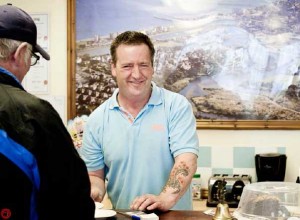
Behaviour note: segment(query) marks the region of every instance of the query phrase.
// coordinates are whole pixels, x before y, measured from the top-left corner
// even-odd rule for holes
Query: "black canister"
[[[256,172],[257,176],[257,180],[258,182],[267,181],[284,181],[285,174],[286,168],[286,162],[287,158],[285,154],[269,153],[265,154],[257,154],[255,157]]]

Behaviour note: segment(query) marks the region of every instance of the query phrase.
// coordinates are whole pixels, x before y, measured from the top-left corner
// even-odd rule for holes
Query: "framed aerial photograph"
[[[69,119],[82,115],[88,115],[98,106],[111,96],[117,85],[110,71],[110,57],[109,50],[111,42],[118,34],[128,30],[140,31],[148,35],[152,40],[156,50],[153,81],[160,86],[183,95],[190,101],[197,121],[197,128],[214,129],[300,129],[300,0],[176,0],[68,0],[68,115]]]

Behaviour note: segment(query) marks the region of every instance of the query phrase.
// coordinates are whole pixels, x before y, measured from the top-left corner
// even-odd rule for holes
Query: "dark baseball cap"
[[[16,7],[9,3],[6,5],[0,5],[0,38],[4,38],[16,40],[24,42],[27,42],[33,46],[33,52],[37,52],[41,54],[44,59],[50,60],[49,54],[37,44],[37,28],[31,16],[21,9]]]

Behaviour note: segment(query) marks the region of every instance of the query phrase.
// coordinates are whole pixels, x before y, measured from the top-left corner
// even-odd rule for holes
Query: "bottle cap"
[[[199,174],[195,174],[194,173],[193,178],[200,178],[202,176]]]

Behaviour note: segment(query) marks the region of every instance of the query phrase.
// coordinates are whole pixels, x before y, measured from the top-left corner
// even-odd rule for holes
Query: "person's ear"
[[[14,62],[18,65],[21,63],[19,62],[24,62],[24,57],[27,51],[28,47],[27,43],[25,42],[24,42],[20,44],[16,50],[13,56]]]
[[[116,77],[116,68],[115,63],[114,65],[112,61],[111,63],[111,70],[112,76]]]

